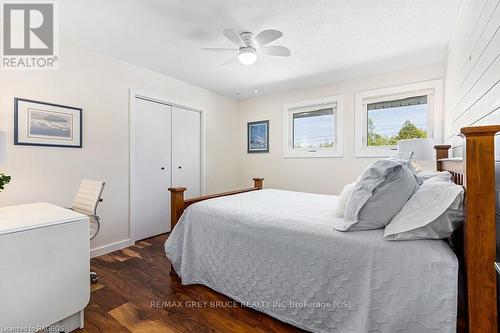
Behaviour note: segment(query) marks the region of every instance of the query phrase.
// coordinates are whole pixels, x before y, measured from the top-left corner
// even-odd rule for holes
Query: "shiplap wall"
[[[457,26],[449,46],[446,62],[445,87],[444,138],[446,143],[452,144],[454,157],[463,155],[462,139],[457,137],[461,127],[477,125],[500,124],[500,0],[464,0],[463,6],[457,22]],[[500,136],[497,134],[495,146],[497,202],[497,257],[500,257]]]
[[[500,124],[500,0],[464,0],[463,6],[457,22],[457,26],[449,46],[446,61],[445,88],[444,137],[446,143],[451,144],[454,148],[453,152],[455,156],[460,156],[462,151],[461,146],[461,140],[456,136],[462,127],[474,125]]]

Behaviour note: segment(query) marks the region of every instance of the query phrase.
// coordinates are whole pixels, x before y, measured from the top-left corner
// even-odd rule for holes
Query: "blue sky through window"
[[[399,130],[407,119],[418,127],[417,128],[428,131],[428,118],[427,120],[428,112],[428,104],[421,104],[419,105],[415,105],[399,107],[371,110],[368,111],[368,118],[373,120],[375,127],[375,132],[382,135],[392,136],[398,133]]]
[[[333,110],[330,109],[331,114],[319,115],[315,116],[295,117],[302,114],[295,114],[293,118],[293,144],[294,148],[319,148],[326,145],[329,146],[333,145],[334,131],[334,119]],[[314,114],[314,110],[311,114]]]

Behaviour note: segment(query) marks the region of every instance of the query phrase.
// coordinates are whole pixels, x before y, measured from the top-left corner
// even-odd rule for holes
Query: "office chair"
[[[102,200],[101,196],[104,188],[105,182],[92,180],[83,179],[76,195],[71,209],[77,212],[87,215],[89,218],[90,232],[89,236],[90,240],[94,239],[100,231],[100,219],[97,213],[97,206]],[[90,279],[91,283],[95,283],[99,280],[96,272],[90,272]]]

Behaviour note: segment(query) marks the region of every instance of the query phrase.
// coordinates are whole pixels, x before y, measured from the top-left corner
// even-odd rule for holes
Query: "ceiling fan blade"
[[[223,32],[223,33],[226,37],[228,39],[235,44],[240,47],[247,47],[246,43],[242,40],[239,34],[233,29],[225,29]]]
[[[272,45],[274,46],[265,46],[258,49],[258,53],[275,56],[278,56],[287,57],[291,55],[291,51],[287,48],[283,46],[276,46]]]
[[[223,63],[222,62],[222,66],[225,66],[233,64],[237,62],[238,62],[238,55],[236,55],[232,57]]]
[[[222,52],[236,52],[239,50],[235,48],[204,48],[202,49],[207,51]]]
[[[276,30],[264,30],[254,37],[252,41],[256,43],[259,46],[263,46],[270,43],[275,40],[283,36],[283,32]]]

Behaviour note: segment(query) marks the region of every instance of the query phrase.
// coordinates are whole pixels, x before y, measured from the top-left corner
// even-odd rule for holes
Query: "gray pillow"
[[[364,171],[357,181],[353,191],[350,196],[346,206],[344,221],[343,219],[335,223],[334,228],[339,231],[366,230],[384,228],[401,209],[408,200],[419,187],[415,175],[405,165],[405,163],[395,160],[387,159],[373,162]]]
[[[413,152],[398,152],[388,158],[389,159],[394,160],[402,160],[409,164],[411,164],[411,163],[413,156]],[[414,170],[409,169],[412,171]]]
[[[390,160],[395,160],[401,162],[414,174],[417,179],[417,183],[420,185],[422,184],[422,180],[419,180],[421,179],[417,177],[417,171],[414,166],[413,163],[413,152],[401,152],[395,154],[388,158]]]

